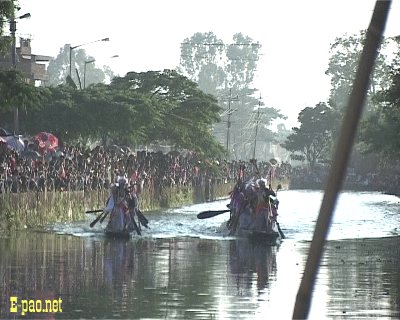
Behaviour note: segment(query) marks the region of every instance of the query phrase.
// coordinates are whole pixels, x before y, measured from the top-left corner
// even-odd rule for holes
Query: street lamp
[[[96,61],[95,59],[90,59],[92,60],[85,61],[84,66],[84,70],[83,85],[84,90],[86,87],[86,68],[87,64],[92,63]],[[120,56],[118,55],[114,55],[109,58],[116,58]]]
[[[69,75],[71,78],[72,62],[72,50],[73,50],[79,47],[90,44],[97,42],[104,41],[109,41],[109,38],[102,38],[104,39],[99,39],[94,41],[82,44],[75,46],[70,46],[70,54],[69,59],[70,57],[69,66]]]
[[[17,67],[16,50],[16,39],[15,35],[16,29],[16,20],[28,18],[32,17],[30,13],[27,13],[18,17],[14,17],[14,13],[13,11],[12,17],[9,22],[10,24],[10,31],[12,39],[12,52],[11,50],[12,67],[15,71]],[[18,112],[18,107],[17,105],[14,109],[14,134],[18,133],[19,127],[19,122],[18,117],[19,119]]]
[[[16,29],[16,20],[21,19],[29,18],[31,17],[30,13],[27,13],[25,14],[15,18],[14,15],[10,20],[10,31],[12,39],[12,50],[11,54],[12,60],[12,65],[15,70],[16,68],[16,39],[15,35]]]
[[[83,86],[84,90],[86,87],[86,68],[87,64],[92,63],[96,61],[97,60],[93,59],[91,60],[85,61],[84,66],[84,73]]]

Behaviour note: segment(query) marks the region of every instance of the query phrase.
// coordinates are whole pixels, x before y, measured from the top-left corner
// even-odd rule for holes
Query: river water
[[[323,195],[321,191],[279,191],[279,223],[286,237],[277,247],[240,239],[224,237],[220,231],[229,214],[224,214],[200,221],[195,217],[200,211],[226,209],[227,199],[158,212],[147,213],[151,229],[144,229],[142,237],[133,236],[129,241],[106,239],[99,222],[92,230],[88,225],[96,216],[88,215],[87,220],[76,223],[48,226],[45,230],[20,232],[11,237],[0,238],[0,318],[94,319],[291,319],[294,305]],[[400,318],[400,208],[399,197],[369,192],[343,192],[339,198],[320,269],[314,289],[309,319],[321,319]],[[57,302],[52,312],[37,313],[41,303],[48,300]],[[18,299],[12,312],[10,299]],[[29,311],[30,302],[25,300],[38,304]]]

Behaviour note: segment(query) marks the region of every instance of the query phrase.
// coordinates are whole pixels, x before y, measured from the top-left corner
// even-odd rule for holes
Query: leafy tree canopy
[[[259,104],[259,100],[255,95],[257,90],[253,88],[253,84],[261,45],[251,38],[240,33],[234,34],[231,43],[225,43],[212,32],[206,33],[195,33],[192,37],[184,39],[181,48],[181,58],[178,71],[199,84],[200,89],[219,98],[219,103],[225,107],[222,121],[214,126],[214,134],[221,143],[227,142],[227,122],[229,127],[229,133],[236,144],[227,145],[230,153],[239,149],[243,153],[249,140],[254,138],[256,124],[253,120],[254,108]],[[260,130],[258,137],[264,146],[273,140],[273,133],[267,129],[276,118],[284,118],[276,108],[266,107],[263,111],[263,123],[259,126]]]
[[[369,116],[361,125],[360,135],[360,139],[363,143],[364,148],[363,151],[367,153],[381,153],[383,159],[396,160],[400,158],[400,132],[399,128],[400,118],[400,65],[399,61],[400,55],[400,37],[392,39],[397,43],[397,52],[390,66],[388,88],[380,91],[374,96],[374,101],[377,105],[377,111]]]
[[[298,127],[293,128],[293,133],[288,136],[286,140],[281,146],[292,153],[291,158],[295,160],[305,161],[305,159],[311,168],[314,168],[318,161],[326,159],[329,154],[329,148],[333,139],[332,133],[335,126],[336,125],[337,113],[325,103],[319,103],[313,108],[308,107],[304,109],[299,113],[298,120],[301,125]]]
[[[46,130],[57,133],[66,141],[86,140],[111,139],[114,143],[131,145],[154,143],[166,143],[181,148],[196,151],[200,154],[211,156],[222,155],[223,149],[211,134],[209,129],[212,124],[219,120],[220,109],[214,97],[201,91],[194,82],[172,70],[165,70],[161,72],[154,71],[141,73],[130,72],[124,77],[114,78],[110,85],[101,84],[93,85],[83,90],[77,90],[67,84],[48,88],[50,93],[49,98],[41,103],[39,110],[32,110],[24,119],[24,127],[30,133]]]
[[[28,108],[35,108],[46,98],[48,94],[48,90],[44,88],[37,88],[32,85],[25,82],[25,77],[21,72],[14,70],[8,71],[0,71],[0,111],[5,112],[12,110],[16,106],[22,106]]]
[[[71,60],[71,80],[69,80],[70,84],[74,83],[73,86],[77,86],[79,88],[87,87],[91,84],[104,82],[108,78],[112,79],[115,75],[108,66],[103,66],[103,68],[97,68],[95,62],[95,58],[87,55],[85,49],[77,48],[71,51],[70,50],[70,45],[66,44],[62,49],[61,47],[57,57],[50,60],[47,71],[48,71],[49,79],[48,84],[52,86],[56,86],[64,83],[69,75],[70,61],[70,53],[72,53]]]
[[[10,36],[4,36],[4,31],[9,28],[9,22],[12,17],[14,13],[14,10],[19,10],[19,7],[17,2],[13,0],[11,1],[0,1],[0,55],[5,54],[11,47],[11,42],[12,40]]]
[[[347,35],[336,38],[330,49],[331,56],[329,60],[328,68],[325,73],[331,78],[331,88],[329,104],[339,112],[344,113],[344,109],[347,105],[348,98],[351,91],[365,39],[366,32],[362,30],[359,34]],[[389,42],[383,41],[378,55],[375,62],[374,72],[371,78],[368,94],[369,98],[378,90],[385,88],[388,80],[387,75],[388,75],[387,56],[382,52]],[[368,97],[367,104],[367,113],[374,110],[373,105]]]

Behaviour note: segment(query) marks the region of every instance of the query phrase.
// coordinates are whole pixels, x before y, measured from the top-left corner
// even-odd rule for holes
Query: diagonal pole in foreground
[[[391,4],[391,0],[381,1],[377,0],[375,6],[371,21],[366,34],[366,39],[349,99],[347,110],[343,121],[337,145],[333,163],[330,171],[324,195],[305,267],[304,272],[296,298],[293,315],[293,319],[305,319],[308,317],[315,280],[318,272],[324,246],[331,222],[337,198],[342,185],[351,151],[357,130],[359,120],[361,116],[371,75],[382,38],[389,10]]]

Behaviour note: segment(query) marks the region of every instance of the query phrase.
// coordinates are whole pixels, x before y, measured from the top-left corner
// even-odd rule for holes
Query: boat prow
[[[273,231],[269,232],[265,231],[256,231],[258,230],[240,228],[237,232],[237,236],[240,237],[245,237],[252,241],[263,242],[265,242],[272,245],[279,244],[281,241],[281,236],[279,232]]]
[[[123,231],[119,232],[106,230],[104,232],[106,237],[110,238],[119,239],[130,239],[132,233],[131,232]]]

